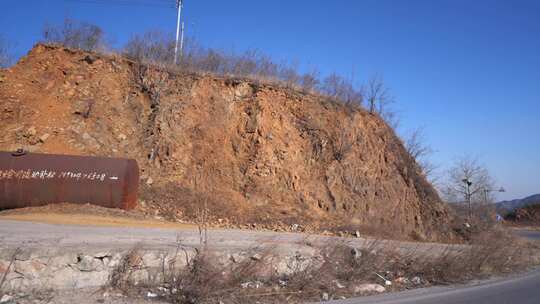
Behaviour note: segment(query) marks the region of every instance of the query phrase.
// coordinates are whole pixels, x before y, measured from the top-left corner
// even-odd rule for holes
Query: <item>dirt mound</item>
[[[505,215],[505,220],[518,224],[527,225],[540,226],[540,204],[534,204],[536,205],[531,205],[516,209],[510,213],[506,217]]]
[[[448,213],[432,186],[427,182],[394,133],[378,116],[331,101],[324,97],[307,94],[290,89],[250,81],[202,75],[170,73],[154,67],[147,67],[116,56],[106,56],[42,45],[38,45],[13,68],[0,71],[0,150],[12,150],[22,146],[31,151],[137,158],[142,171],[141,210],[170,219],[193,219],[201,214],[206,206],[212,221],[256,226],[287,228],[294,224],[319,229],[328,229],[339,226],[362,230],[385,231],[396,237],[440,239],[449,236]]]

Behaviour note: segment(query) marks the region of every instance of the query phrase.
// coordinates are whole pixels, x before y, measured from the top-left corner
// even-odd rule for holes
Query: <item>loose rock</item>
[[[252,260],[259,261],[262,259],[262,255],[261,255],[257,253],[258,254],[255,254],[252,256],[251,257]]]
[[[5,294],[0,300],[0,303],[7,303],[11,302],[14,298],[13,296]]]
[[[324,292],[323,294],[322,292],[321,300],[324,301],[329,301],[330,298],[328,293]]]
[[[381,293],[386,291],[384,290],[386,290],[384,286],[377,284],[362,284],[355,287],[354,288],[354,292],[357,293],[374,293],[372,292]]]
[[[44,134],[41,136],[40,136],[39,140],[42,144],[43,143],[50,137],[50,134],[46,133]]]

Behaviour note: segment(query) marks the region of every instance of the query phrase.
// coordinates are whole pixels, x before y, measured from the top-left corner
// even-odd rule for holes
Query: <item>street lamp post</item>
[[[466,186],[466,191],[458,191],[465,195],[466,200],[468,204],[468,217],[469,225],[472,219],[472,195],[478,193],[476,192],[483,191],[484,193],[484,199],[487,205],[488,197],[488,193],[491,192],[505,192],[506,190],[502,187],[498,188],[500,189],[479,188],[471,192],[471,186],[473,185],[472,181],[468,178],[466,178],[462,179],[462,181]]]
[[[487,205],[488,202],[488,196],[489,192],[504,192],[506,191],[505,188],[501,187],[498,189],[486,189],[488,188],[483,189],[484,193],[484,200]]]

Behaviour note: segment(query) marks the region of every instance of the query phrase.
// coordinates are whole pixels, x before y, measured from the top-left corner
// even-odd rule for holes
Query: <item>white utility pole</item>
[[[180,46],[180,55],[182,58],[183,54],[184,38],[184,22],[182,21],[181,33]]]
[[[177,17],[177,23],[176,40],[175,49],[174,60],[174,64],[177,64],[178,52],[179,37],[180,31],[180,27],[181,13],[183,4],[183,0],[176,0],[176,5],[178,10]],[[183,21],[182,23],[182,40],[183,38]],[[182,53],[182,49],[181,47],[181,51]]]

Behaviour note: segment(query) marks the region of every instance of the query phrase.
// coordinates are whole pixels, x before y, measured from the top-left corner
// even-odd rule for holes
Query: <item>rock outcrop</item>
[[[351,231],[384,231],[395,237],[427,239],[444,239],[450,235],[448,213],[434,189],[426,180],[400,140],[381,118],[370,113],[334,102],[323,96],[304,93],[293,89],[251,81],[205,75],[173,73],[154,67],[147,67],[117,56],[106,56],[38,44],[28,55],[12,68],[0,72],[0,150],[12,150],[22,146],[31,151],[137,158],[142,171],[141,209],[171,219],[194,219],[204,213],[213,221],[269,227],[273,225],[311,227],[322,230],[337,226],[352,227]]]

